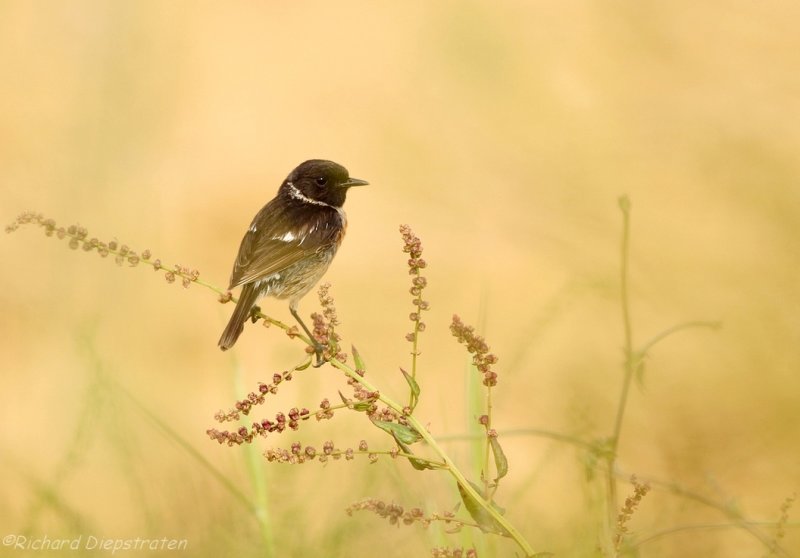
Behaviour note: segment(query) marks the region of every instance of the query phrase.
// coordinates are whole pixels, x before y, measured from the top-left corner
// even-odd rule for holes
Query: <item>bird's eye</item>
[[[327,183],[328,179],[325,177],[321,176],[316,178],[315,181],[319,186],[325,186]]]

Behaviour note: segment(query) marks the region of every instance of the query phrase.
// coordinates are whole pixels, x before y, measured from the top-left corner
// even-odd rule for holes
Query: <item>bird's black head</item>
[[[311,203],[328,205],[334,207],[340,207],[344,204],[347,191],[350,187],[369,184],[366,181],[349,177],[347,169],[335,162],[315,159],[306,161],[301,164],[291,172],[282,185],[281,192],[291,197]]]

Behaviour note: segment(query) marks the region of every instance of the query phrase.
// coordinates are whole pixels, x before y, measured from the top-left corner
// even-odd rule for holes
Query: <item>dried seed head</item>
[[[497,375],[490,367],[497,362],[497,356],[489,352],[489,347],[483,338],[475,333],[474,328],[463,323],[459,316],[454,315],[450,328],[452,334],[460,343],[465,344],[469,353],[473,354],[473,362],[476,367],[484,376],[483,383],[485,386],[490,387],[497,385]]]

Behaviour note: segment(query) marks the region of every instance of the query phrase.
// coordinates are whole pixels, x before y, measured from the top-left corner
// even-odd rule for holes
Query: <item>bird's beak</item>
[[[355,178],[350,178],[345,182],[341,183],[341,187],[347,188],[357,186],[364,186],[369,184],[367,181]]]

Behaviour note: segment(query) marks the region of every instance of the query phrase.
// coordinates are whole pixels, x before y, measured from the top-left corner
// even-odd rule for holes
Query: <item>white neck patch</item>
[[[321,201],[311,199],[301,193],[299,189],[291,182],[287,182],[287,186],[289,187],[289,191],[290,197],[301,201],[315,205],[327,207],[332,207],[331,205]]]

